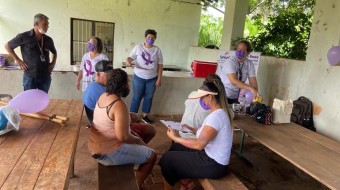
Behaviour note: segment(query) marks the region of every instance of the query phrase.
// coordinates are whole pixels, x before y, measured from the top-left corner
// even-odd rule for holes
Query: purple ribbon
[[[142,57],[144,60],[146,65],[152,64],[153,61],[151,61],[151,56],[148,52],[144,52],[142,53]]]
[[[85,62],[84,69],[86,71],[86,75],[87,77],[94,74],[94,72],[92,72],[92,65],[90,60],[86,60]],[[87,66],[88,64],[89,68],[88,70]]]

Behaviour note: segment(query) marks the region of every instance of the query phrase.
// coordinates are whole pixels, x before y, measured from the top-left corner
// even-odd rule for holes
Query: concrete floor
[[[233,151],[231,157],[230,169],[249,189],[254,190],[297,190],[301,189],[316,190],[329,189],[290,163],[251,138],[250,137],[246,138],[246,143],[244,149],[244,153],[249,160],[251,161],[252,165],[249,165],[239,158],[235,152],[238,149],[240,133],[236,131],[234,134],[234,138]],[[87,141],[90,130],[86,128],[86,120],[83,116],[75,159],[75,177],[70,180],[69,189],[72,190],[97,190],[97,163],[90,155],[87,148]],[[158,159],[168,149],[171,142],[167,137],[165,127],[160,124],[159,119],[178,121],[180,120],[180,116],[151,116],[151,119],[154,119],[156,127],[157,133],[156,137],[148,144],[158,152]],[[144,190],[163,190],[162,177],[160,167],[156,164],[151,175],[149,177],[145,182]],[[196,190],[203,189],[197,185]]]

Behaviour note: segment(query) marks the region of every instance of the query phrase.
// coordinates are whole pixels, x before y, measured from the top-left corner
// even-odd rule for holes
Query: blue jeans
[[[33,78],[29,77],[24,74],[23,79],[23,81],[24,91],[32,89],[38,89],[42,90],[47,93],[48,93],[50,87],[51,81],[51,76],[47,76],[43,78]]]
[[[106,154],[92,154],[93,159],[94,158],[100,163],[106,166],[113,165],[135,164],[142,164],[146,162],[150,157],[153,151],[152,149],[144,145],[132,144],[122,144],[118,149],[110,153]]]
[[[130,112],[137,113],[138,113],[139,108],[142,98],[144,99],[143,101],[142,112],[145,113],[150,113],[154,93],[156,89],[156,85],[157,77],[150,79],[143,79],[139,77],[136,75],[134,75],[132,81],[133,95],[130,107]]]

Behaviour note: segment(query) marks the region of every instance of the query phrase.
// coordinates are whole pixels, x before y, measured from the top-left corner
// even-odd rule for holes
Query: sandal
[[[190,179],[183,179],[185,180],[181,180],[179,190],[194,190],[195,185],[193,181]]]

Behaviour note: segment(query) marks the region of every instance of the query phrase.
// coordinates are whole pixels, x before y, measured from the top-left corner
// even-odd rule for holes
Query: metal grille
[[[71,22],[71,65],[80,64],[83,56],[87,51],[86,45],[88,40],[91,36],[96,36],[102,39],[103,43],[103,51],[102,53],[106,54],[110,61],[113,62],[113,55],[114,33],[114,23],[110,23],[104,22],[94,21],[78,19],[73,19],[72,17]]]

